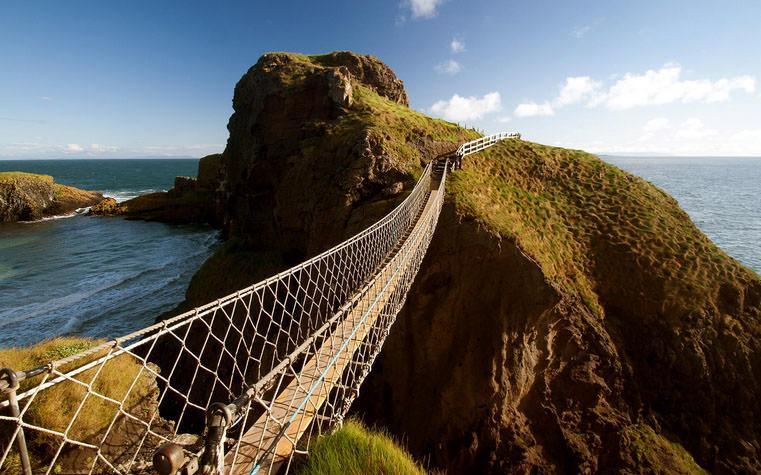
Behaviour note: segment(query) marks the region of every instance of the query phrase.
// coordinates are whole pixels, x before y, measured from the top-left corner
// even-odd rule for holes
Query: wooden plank
[[[271,413],[264,413],[241,438],[237,458],[233,449],[225,455],[225,465],[232,474],[250,474],[254,466],[255,458],[274,444],[273,450],[257,469],[259,473],[276,472],[276,467],[288,459],[294,450],[294,443],[297,443],[317,415],[319,410],[347,367],[354,358],[354,354],[374,325],[389,298],[393,293],[399,280],[398,274],[388,284],[387,279],[378,279],[370,288],[342,323],[338,325],[332,334],[337,336],[338,341],[327,338],[311,358],[306,362],[299,375],[280,391],[271,407]],[[405,266],[408,262],[399,262],[405,257],[396,253],[379,273],[393,273],[396,268]],[[420,216],[426,216],[439,191],[433,189]],[[341,351],[340,348],[376,298],[378,300]],[[274,420],[285,422],[291,420],[293,411],[301,404],[301,408],[293,421],[283,430]],[[410,236],[417,236],[418,241],[423,239],[424,233],[415,234],[421,224],[418,220]],[[308,394],[313,385],[319,389]],[[334,358],[334,364],[324,370]]]

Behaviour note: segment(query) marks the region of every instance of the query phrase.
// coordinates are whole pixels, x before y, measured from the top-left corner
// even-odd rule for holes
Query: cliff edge
[[[463,169],[452,174],[440,223],[410,295],[353,410],[368,422],[385,426],[419,458],[449,473],[559,472],[564,473],[612,471],[685,473],[761,471],[761,410],[756,400],[761,391],[761,279],[720,250],[700,232],[672,198],[654,186],[584,152],[510,140],[464,160]],[[376,221],[404,197],[427,162],[477,134],[411,110],[401,81],[378,59],[346,52],[315,56],[280,53],[265,54],[236,84],[227,146],[220,160],[219,183],[213,194],[214,208],[228,241],[201,268],[192,281],[183,309],[205,303],[317,254]],[[195,359],[178,365],[193,371]]]

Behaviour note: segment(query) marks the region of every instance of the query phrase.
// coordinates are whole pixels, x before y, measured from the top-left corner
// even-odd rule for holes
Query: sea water
[[[605,156],[604,160],[648,180],[674,197],[702,231],[727,253],[761,275],[761,158],[695,157],[615,157]]]
[[[113,338],[152,324],[157,316],[173,308],[182,300],[191,278],[219,241],[217,232],[206,226],[168,224],[77,215],[72,217],[27,223],[0,224],[0,348],[31,344],[57,335],[74,334],[100,338]],[[69,160],[0,161],[0,171],[18,170],[52,175],[59,183],[97,191],[121,201],[140,194],[169,189],[176,175],[197,175],[198,159],[156,159],[106,160]]]

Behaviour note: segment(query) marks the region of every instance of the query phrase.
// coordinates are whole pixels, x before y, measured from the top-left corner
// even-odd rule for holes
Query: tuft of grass
[[[684,448],[681,444],[672,441],[663,436],[658,434],[648,424],[638,424],[629,427],[624,432],[624,437],[632,452],[636,466],[643,467],[651,467],[659,473],[694,475],[704,475],[709,473],[698,465],[694,459]]]
[[[421,466],[414,461],[410,455],[385,433],[369,430],[359,422],[354,420],[350,420],[332,434],[318,437],[309,452],[308,460],[295,471],[300,475],[361,475],[370,474],[421,475],[426,473]]]
[[[120,413],[118,405],[105,399],[109,398],[123,402],[128,410],[139,406],[150,407],[149,401],[155,396],[155,380],[145,371],[141,372],[141,363],[129,355],[124,354],[77,375],[71,380],[64,381],[37,393],[24,415],[24,421],[29,424],[58,432],[66,432],[70,439],[91,443],[99,443],[105,431]],[[77,337],[58,337],[29,347],[0,349],[0,367],[27,370],[74,355],[99,345],[104,341]],[[44,466],[58,449],[62,441],[62,437],[26,428],[26,438],[35,466]],[[65,372],[106,354],[105,349],[60,367],[56,371]],[[45,377],[41,375],[21,382],[18,393],[33,388]],[[28,404],[29,398],[20,399],[21,410]],[[89,395],[85,385],[92,384],[92,391]],[[48,379],[55,377],[54,373]]]

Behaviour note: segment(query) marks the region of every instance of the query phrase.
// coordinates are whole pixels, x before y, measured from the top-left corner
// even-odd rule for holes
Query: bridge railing
[[[150,473],[155,447],[172,442],[169,451],[158,451],[157,467],[183,465],[186,474],[217,464],[217,472],[271,471],[306,450],[311,435],[336,424],[346,413],[403,303],[432,236],[443,201],[447,167],[445,163],[439,188],[431,195],[432,172],[430,164],[407,198],[384,218],[353,237],[307,261],[235,293],[133,333],[26,371],[1,370],[0,380],[0,471],[30,473]],[[488,147],[510,135],[496,134],[463,144],[457,152],[461,157]]]
[[[463,144],[457,149],[456,154],[462,157],[481,151],[493,145],[502,140],[510,138],[520,138],[518,134],[503,132],[486,136],[480,138]]]
[[[203,451],[193,445],[200,442],[181,434],[201,434],[207,412],[213,401],[233,401],[248,391],[258,395],[272,390],[290,369],[304,362],[304,348],[322,341],[338,323],[341,308],[374,276],[389,254],[412,229],[426,203],[432,178],[429,166],[407,198],[387,216],[355,236],[316,257],[240,291],[167,320],[77,354],[23,372],[5,371],[0,378],[0,467],[31,473],[52,473],[85,467],[92,473],[139,473],[146,470],[155,448],[162,443],[182,439],[186,457]],[[262,408],[252,407],[249,416],[255,417]]]

